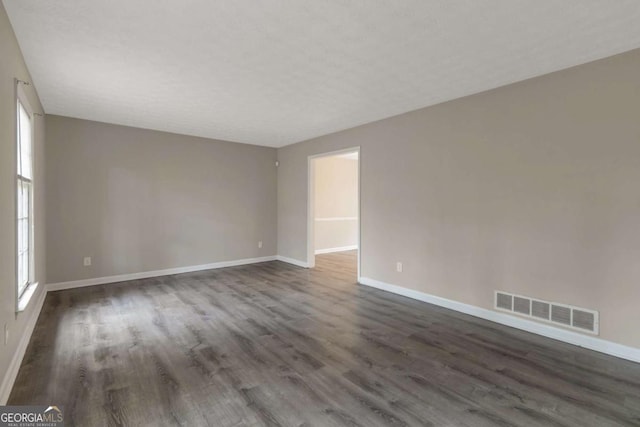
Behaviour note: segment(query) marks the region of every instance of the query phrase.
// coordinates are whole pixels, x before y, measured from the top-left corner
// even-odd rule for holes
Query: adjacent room
[[[319,257],[325,260],[331,259],[348,261],[349,267],[356,275],[358,267],[359,225],[359,174],[358,151],[347,150],[336,153],[332,153],[311,157],[309,161],[309,183],[310,189],[308,196],[310,203],[308,211],[314,224],[307,227],[313,234],[308,237],[308,243],[311,247],[308,252],[308,267],[312,268],[316,266],[316,255],[342,253],[331,257]]]
[[[636,0],[401,1],[273,0],[245,2],[227,0],[159,1],[1,0],[0,11],[0,426],[640,426],[640,3]]]

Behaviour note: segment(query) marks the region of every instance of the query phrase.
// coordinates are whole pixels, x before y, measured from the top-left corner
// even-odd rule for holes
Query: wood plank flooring
[[[356,284],[355,279],[355,251],[318,256],[316,269],[307,270],[275,262],[133,281],[50,293],[47,297],[10,398],[10,404],[64,405],[67,425],[90,426],[408,426],[640,426],[640,365],[611,357]]]

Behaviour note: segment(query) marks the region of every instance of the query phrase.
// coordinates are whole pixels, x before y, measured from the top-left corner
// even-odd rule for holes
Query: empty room
[[[133,426],[640,426],[640,2],[636,0],[406,0],[388,1],[288,0],[90,1],[1,0],[0,15],[0,427]]]

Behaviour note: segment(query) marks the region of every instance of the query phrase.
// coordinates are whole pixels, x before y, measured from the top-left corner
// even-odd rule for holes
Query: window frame
[[[16,314],[23,311],[26,307],[38,285],[35,275],[35,193],[36,186],[35,171],[35,114],[26,94],[21,81],[16,80],[15,113],[15,136],[14,140],[15,154],[14,158],[15,166],[15,183],[14,187],[15,195],[15,264],[16,269],[15,276]],[[20,209],[19,203],[21,199],[18,194],[22,183],[28,183],[30,187],[28,205],[28,279],[24,288],[20,283],[19,264],[20,258],[19,254],[20,248],[19,235],[20,219],[19,215]],[[31,164],[31,178],[19,174],[20,148],[21,144],[20,137],[20,110],[21,106],[29,117]]]

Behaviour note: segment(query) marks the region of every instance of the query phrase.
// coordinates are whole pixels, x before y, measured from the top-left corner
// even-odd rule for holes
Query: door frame
[[[307,199],[307,268],[315,268],[315,247],[314,249],[315,237],[315,165],[314,161],[320,158],[329,157],[343,154],[358,153],[357,165],[358,171],[357,177],[358,181],[358,188],[357,195],[358,199],[357,206],[357,220],[358,224],[357,229],[357,278],[359,283],[361,275],[361,179],[361,152],[360,145],[348,148],[316,154],[308,156],[308,173],[307,180],[308,184]]]

